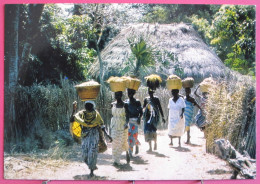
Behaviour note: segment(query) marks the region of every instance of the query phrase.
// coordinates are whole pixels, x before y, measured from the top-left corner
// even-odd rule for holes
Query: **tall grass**
[[[241,152],[245,150],[249,153],[251,157],[255,158],[255,140],[256,136],[255,127],[256,123],[255,116],[255,83],[251,80],[246,79],[240,76],[238,80],[232,80],[228,82],[223,82],[219,84],[210,92],[209,97],[206,108],[206,118],[209,124],[206,128],[205,132],[205,136],[207,141],[206,146],[207,151],[213,153],[215,152],[214,140],[220,138],[224,138],[230,141],[235,148]]]

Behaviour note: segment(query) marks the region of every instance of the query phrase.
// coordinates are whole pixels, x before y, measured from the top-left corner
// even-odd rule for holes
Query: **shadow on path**
[[[183,147],[170,147],[173,148],[177,151],[180,152],[191,152],[191,150],[187,148]]]
[[[148,160],[143,160],[142,157],[138,156],[134,156],[136,157],[131,158],[132,164],[141,165],[147,165],[148,164]]]
[[[73,177],[75,180],[106,180],[107,178],[108,177],[94,175],[92,178],[90,175],[77,175]]]
[[[204,145],[200,145],[191,143],[189,144],[184,144],[192,147],[202,147]]]
[[[128,164],[119,164],[121,165],[113,166],[119,170],[116,171],[120,172],[133,171],[134,171],[132,167]]]
[[[147,154],[155,155],[157,157],[164,157],[169,158],[169,157],[163,154],[159,153],[155,151],[147,151]]]
[[[221,169],[216,169],[214,170],[210,170],[206,172],[212,175],[217,175],[228,174],[232,174],[232,171],[229,171]]]

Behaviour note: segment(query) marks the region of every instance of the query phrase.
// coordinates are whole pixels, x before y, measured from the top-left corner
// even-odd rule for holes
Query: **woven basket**
[[[75,86],[76,89],[79,96],[82,101],[92,100],[96,99],[99,93],[100,89],[100,84],[94,81],[88,81],[90,82],[85,82],[81,84]]]
[[[194,85],[194,79],[190,77],[188,78],[184,78],[186,79],[182,80],[182,87],[185,88],[192,88]]]
[[[138,90],[141,83],[141,81],[137,79],[131,78],[131,79],[127,88],[132,89],[137,91]]]
[[[125,81],[121,81],[123,82],[111,82],[109,83],[110,87],[110,88],[112,92],[125,91],[126,88]]]
[[[182,82],[180,78],[178,76],[174,75],[170,75],[167,80],[166,87],[167,85],[167,89],[172,90],[172,89],[176,89],[180,90],[182,87]]]

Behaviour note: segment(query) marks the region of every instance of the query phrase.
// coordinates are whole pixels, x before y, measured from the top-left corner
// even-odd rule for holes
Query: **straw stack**
[[[162,81],[161,77],[159,75],[153,74],[151,75],[150,75],[146,77],[145,77],[147,84],[148,87],[154,90],[159,87],[159,86]]]
[[[89,82],[85,82],[78,85],[74,86],[75,87],[77,92],[79,96],[82,101],[93,100],[95,100],[97,97],[99,93],[100,89],[100,84],[98,82],[92,81],[87,81]]]
[[[176,75],[170,75],[167,79],[167,84],[166,82],[167,89],[171,90],[176,89],[180,90],[182,87],[182,80]]]
[[[215,81],[210,77],[205,79],[200,83],[200,89],[202,93],[205,92],[209,92],[210,89],[215,85]]]

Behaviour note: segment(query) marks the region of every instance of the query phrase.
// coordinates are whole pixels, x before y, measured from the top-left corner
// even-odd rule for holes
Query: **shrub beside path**
[[[139,138],[141,144],[139,154],[132,159],[129,166],[126,164],[125,157],[125,152],[122,156],[122,166],[118,167],[113,167],[111,156],[112,152],[110,143],[108,150],[103,154],[99,154],[97,167],[99,168],[94,172],[96,176],[93,178],[88,177],[89,171],[86,164],[81,161],[80,150],[81,152],[79,145],[73,144],[75,145],[67,150],[68,156],[64,159],[51,159],[46,157],[22,155],[5,155],[5,179],[23,179],[70,180],[183,180],[230,179],[232,172],[231,168],[226,163],[226,162],[211,154],[206,153],[204,134],[197,127],[193,126],[191,128],[191,143],[193,144],[188,145],[184,143],[186,140],[186,133],[182,138],[182,147],[178,147],[178,140],[174,138],[173,146],[169,146],[169,139],[167,135],[167,130],[158,131],[158,150],[151,152],[147,152],[148,148],[148,144],[144,142],[144,136],[140,133]]]

